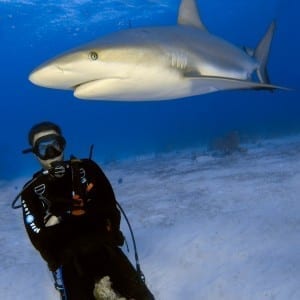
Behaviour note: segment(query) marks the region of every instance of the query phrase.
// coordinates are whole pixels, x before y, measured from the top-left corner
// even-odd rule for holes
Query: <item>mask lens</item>
[[[40,158],[44,160],[54,158],[60,155],[64,150],[65,144],[65,140],[63,137],[56,135],[48,135],[50,136],[45,136],[38,139],[35,144],[34,149],[33,149],[35,154]]]

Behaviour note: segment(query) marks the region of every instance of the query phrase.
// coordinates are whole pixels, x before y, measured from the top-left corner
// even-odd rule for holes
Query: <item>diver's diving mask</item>
[[[52,159],[60,155],[61,155],[64,150],[66,143],[65,139],[61,136],[56,134],[51,134],[49,135],[43,136],[39,138],[35,141],[34,145],[31,149],[27,149],[22,152],[25,153],[32,152],[35,154],[42,160],[47,160]]]
[[[65,140],[62,136],[54,134],[49,134],[51,135],[43,136],[37,139],[33,148],[33,153],[35,153],[40,159],[45,160],[51,159],[56,157],[60,155],[64,150],[66,142]]]

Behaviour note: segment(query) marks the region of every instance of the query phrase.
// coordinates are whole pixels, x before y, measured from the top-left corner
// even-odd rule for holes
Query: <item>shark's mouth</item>
[[[114,77],[98,78],[90,80],[85,81],[77,84],[71,87],[74,91],[75,90],[79,88],[80,88],[84,87],[82,86],[93,85],[93,83],[97,84],[101,82],[103,82],[109,80],[121,80],[128,79],[128,77],[124,76],[125,77],[116,76]]]
[[[99,81],[102,79],[92,79],[94,80],[85,81],[77,84],[71,87],[74,91],[75,90],[78,88],[83,86],[87,84],[91,84],[90,83]]]

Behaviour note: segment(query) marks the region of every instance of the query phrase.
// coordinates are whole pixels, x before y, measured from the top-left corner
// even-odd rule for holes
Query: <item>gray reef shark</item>
[[[225,90],[246,89],[262,89],[273,90],[281,87],[270,84],[266,69],[268,56],[276,23],[272,22],[267,31],[255,50],[243,50],[208,32],[200,17],[195,0],[182,0],[179,8],[177,24],[173,26],[166,26],[131,28],[109,34],[95,41],[71,50],[52,59],[38,67],[30,74],[29,79],[32,83],[43,87],[73,91],[75,97],[82,99],[128,101],[165,100],[187,97]]]

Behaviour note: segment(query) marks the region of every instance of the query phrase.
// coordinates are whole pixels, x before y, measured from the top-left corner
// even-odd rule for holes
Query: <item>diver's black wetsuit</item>
[[[140,300],[155,299],[120,248],[124,241],[123,235],[119,229],[121,219],[112,188],[106,176],[96,163],[88,159],[83,159],[64,163],[65,172],[62,177],[43,175],[39,172],[34,175],[36,181],[22,193],[22,204],[25,227],[32,243],[46,261],[50,270],[54,271],[61,265],[64,283],[69,300],[89,300],[94,299],[93,294],[94,283],[104,276],[109,275],[114,289],[124,297]],[[49,220],[54,216],[54,220],[58,220],[58,224],[51,225]]]

